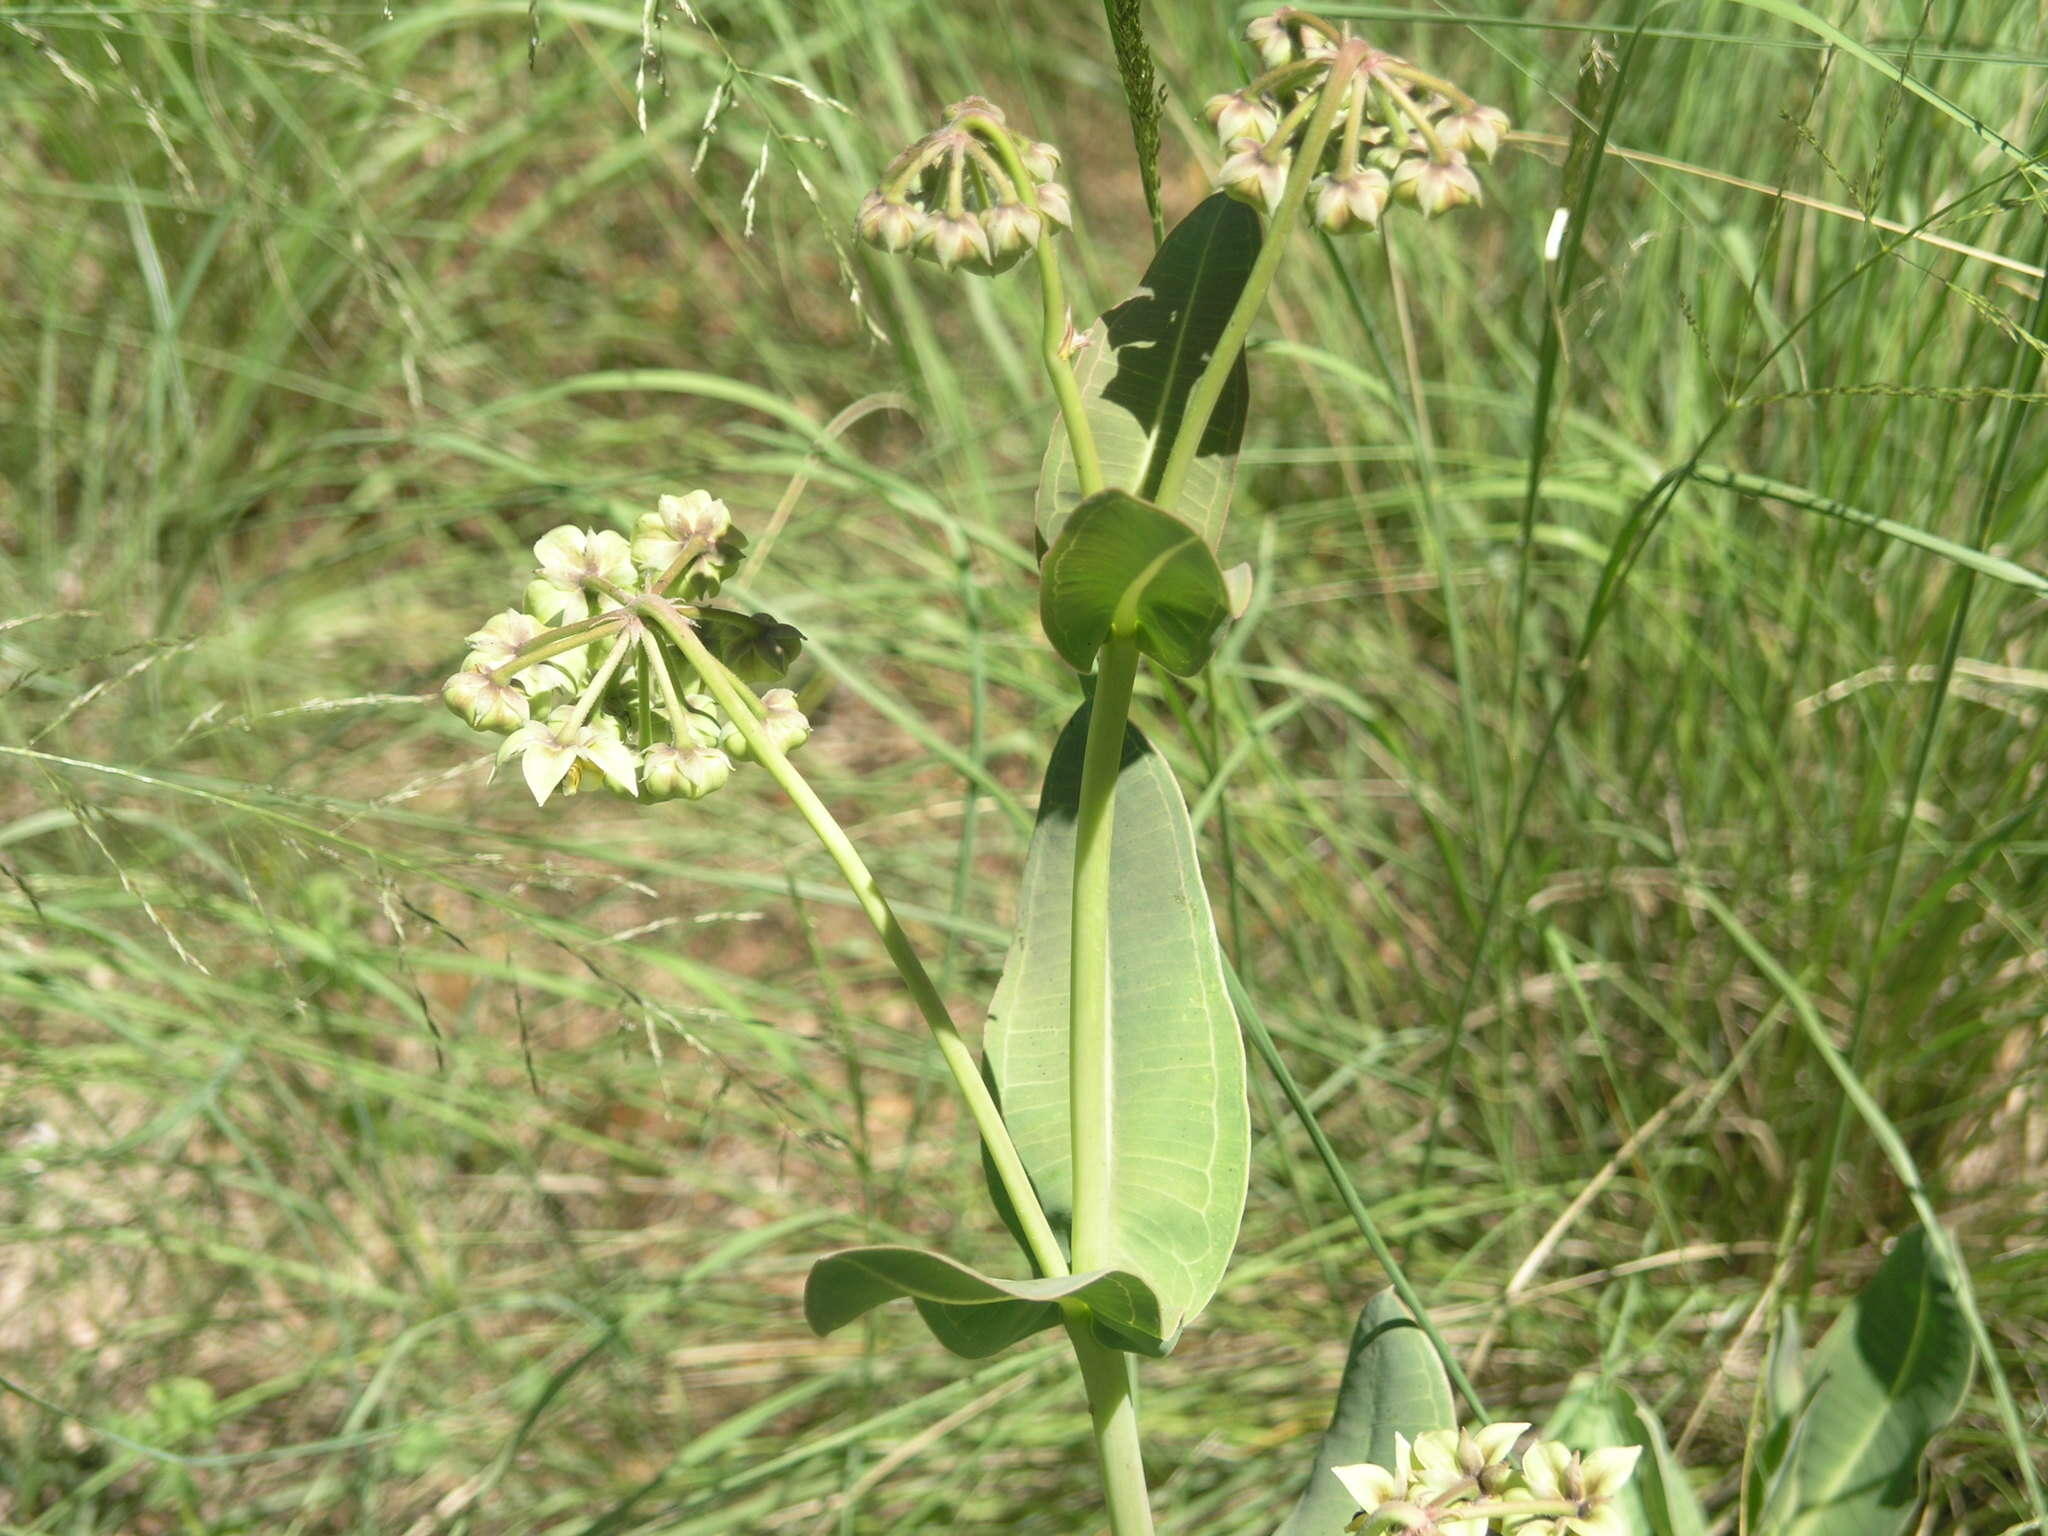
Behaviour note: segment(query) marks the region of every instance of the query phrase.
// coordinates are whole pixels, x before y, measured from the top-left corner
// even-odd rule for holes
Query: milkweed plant
[[[1483,204],[1480,170],[1508,139],[1508,116],[1439,76],[1315,15],[1287,7],[1249,23],[1250,79],[1205,104],[1217,137],[1215,191],[1164,237],[1134,296],[1078,330],[1064,295],[1058,244],[1074,218],[1057,148],[1018,130],[992,101],[971,95],[888,164],[855,213],[856,235],[879,253],[930,262],[944,278],[994,277],[1034,260],[1041,298],[1039,349],[1059,411],[1036,499],[1042,629],[1085,695],[1051,750],[1011,945],[976,1057],[859,852],[791,761],[811,730],[784,678],[803,650],[795,627],[718,601],[747,547],[728,505],[704,489],[662,497],[630,533],[560,526],[540,539],[521,602],[481,621],[443,698],[473,728],[502,737],[496,761],[541,803],[601,786],[644,803],[704,800],[757,766],[794,804],[848,883],[925,1020],[979,1136],[994,1209],[1021,1249],[1014,1271],[996,1275],[918,1247],[863,1247],[819,1258],[805,1285],[806,1319],[825,1334],[892,1300],[909,1299],[944,1348],[979,1359],[1054,1326],[1070,1339],[1091,1422],[1109,1530],[1120,1536],[1152,1531],[1135,1390],[1140,1361],[1167,1356],[1219,1285],[1239,1233],[1250,1159],[1244,996],[1223,963],[1181,790],[1130,714],[1140,666],[1194,678],[1248,598],[1252,572],[1217,561],[1249,401],[1243,346],[1299,225],[1355,237],[1405,213],[1436,220]],[[1490,1422],[1399,1273],[1362,1313],[1330,1426],[1312,1460],[1275,1474],[1300,1489],[1280,1536],[1402,1532],[1441,1536],[1688,1536],[1705,1528],[1696,1496],[1640,1404],[1575,1416],[1605,1443],[1577,1445],[1521,1422]],[[1946,1372],[1910,1404],[1890,1396],[1866,1338],[1948,1294],[1939,1245],[1912,1233],[1805,1368],[1793,1343],[1778,1350],[1740,1496],[1748,1530],[1774,1536],[1881,1536],[1911,1521],[1923,1446],[1959,1403],[1970,1348],[1949,1340]],[[1451,1381],[1465,1393],[1473,1422],[1459,1428]]]

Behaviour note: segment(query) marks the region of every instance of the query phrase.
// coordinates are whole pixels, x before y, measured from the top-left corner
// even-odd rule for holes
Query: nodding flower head
[[[855,219],[858,238],[887,253],[915,255],[950,270],[990,275],[1016,265],[1050,233],[1071,225],[1069,194],[1056,179],[1062,157],[1054,146],[1013,132],[1001,110],[983,97],[971,96],[947,108],[941,125],[906,148],[886,169],[881,185],[865,195]]]
[[[1317,227],[1332,234],[1374,230],[1392,202],[1405,203],[1431,218],[1482,199],[1471,163],[1492,161],[1509,131],[1509,120],[1501,109],[1479,103],[1452,82],[1424,72],[1405,59],[1363,42],[1307,11],[1286,7],[1248,23],[1245,34],[1266,70],[1241,90],[1211,97],[1205,112],[1225,153],[1216,181],[1218,189],[1276,215],[1287,200],[1286,189],[1326,92],[1342,92],[1328,110],[1329,128],[1308,178],[1304,202]],[[1338,56],[1349,46],[1349,78],[1337,79]]]
[[[550,531],[534,546],[538,567],[526,589],[525,607],[499,611],[467,636],[468,654],[441,690],[448,707],[473,728],[505,737],[496,756],[500,766],[514,765],[538,804],[600,782],[643,803],[700,799],[720,788],[759,741],[772,759],[803,745],[811,729],[788,688],[772,688],[756,699],[751,688],[781,679],[802,652],[802,634],[768,614],[713,606],[709,602],[744,557],[746,543],[725,503],[699,490],[660,497],[655,510],[641,516],[630,541],[614,531],[565,526]],[[720,698],[745,713],[744,724],[727,717]]]

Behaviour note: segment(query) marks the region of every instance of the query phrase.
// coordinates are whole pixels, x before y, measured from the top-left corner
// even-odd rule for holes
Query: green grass
[[[639,9],[549,0],[530,69],[525,5],[11,7],[0,24],[0,1220],[0,1522],[35,1533],[1091,1530],[1085,1424],[1060,1351],[1027,1346],[976,1369],[935,1354],[907,1312],[822,1343],[804,1332],[796,1292],[816,1252],[893,1234],[1002,1263],[937,1062],[829,866],[755,773],[700,810],[583,799],[538,815],[431,696],[467,629],[515,593],[528,542],[556,522],[618,523],[662,491],[709,485],[758,533],[796,473],[811,479],[747,591],[808,633],[818,733],[802,762],[866,850],[970,1021],[994,984],[1038,771],[1075,687],[1037,637],[1029,520],[1050,408],[1033,362],[1029,280],[955,281],[852,251],[844,231],[869,176],[938,104],[979,88],[1068,149],[1082,222],[1069,263],[1083,320],[1129,286],[1151,244],[1114,67],[1096,6],[699,6],[717,37],[666,11],[636,131]],[[1261,584],[1208,689],[1138,698],[1197,806],[1228,946],[1372,1211],[1494,1407],[1540,1418],[1576,1369],[1608,1368],[1653,1401],[1717,1507],[1729,1501],[1758,1358],[1778,1301],[1809,1292],[1812,1337],[1913,1213],[1906,1190],[1801,1030],[1809,1006],[1897,1130],[1962,1247],[2026,1435],[2048,1416],[2043,798],[2048,440],[2040,421],[2042,203],[2012,152],[2040,147],[2043,21],[1992,0],[1820,8],[1870,53],[1836,52],[1768,5],[1516,8],[1350,9],[1395,48],[1440,63],[1537,135],[1571,135],[1581,54],[1595,35],[1628,60],[1575,259],[1541,259],[1552,211],[1585,185],[1543,144],[1504,157],[1482,213],[1324,249],[1304,238],[1253,353],[1255,417],[1229,542]],[[1258,1083],[1253,1198],[1238,1264],[1202,1328],[1147,1378],[1148,1451],[1168,1530],[1270,1531],[1310,1460],[1352,1313],[1384,1279],[1275,1090]],[[1200,100],[1239,77],[1223,5],[1149,11],[1164,82],[1168,214],[1202,194]],[[1966,1416],[1937,1446],[1930,1531],[1997,1534],[2027,1516],[2016,1448],[1982,1374]],[[1607,1178],[1510,1296],[1505,1291],[1575,1195]],[[876,395],[905,396],[827,439],[828,420]]]

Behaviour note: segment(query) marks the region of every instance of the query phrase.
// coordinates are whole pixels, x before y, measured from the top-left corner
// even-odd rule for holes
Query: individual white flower
[[[1419,1434],[1412,1445],[1413,1470],[1410,1497],[1427,1506],[1441,1505],[1449,1497],[1486,1496],[1506,1486],[1512,1470],[1506,1461],[1518,1439],[1530,1427],[1526,1422],[1489,1425],[1477,1431],[1442,1429]],[[1457,1519],[1455,1501],[1436,1520],[1442,1536],[1486,1536],[1487,1519]]]
[[[1073,220],[1070,198],[1067,188],[1057,182],[1047,181],[1037,186],[1034,191],[1038,211],[1049,224],[1057,229],[1071,228]]]
[[[987,265],[993,258],[987,233],[977,218],[970,214],[963,213],[959,215],[943,214],[933,216],[919,234],[918,254],[926,256],[947,271],[961,265]]]
[[[683,701],[686,711],[683,729],[690,742],[698,746],[713,747],[719,744],[721,732],[718,716],[718,707],[714,698],[705,694],[684,695]]]
[[[552,623],[573,622],[588,617],[593,609],[587,582],[601,580],[628,591],[638,585],[629,543],[623,536],[610,530],[596,531],[561,525],[545,535],[533,546],[540,572],[526,592],[526,607],[537,619]],[[606,597],[601,606],[613,606],[612,600]]]
[[[1369,230],[1377,227],[1391,195],[1390,181],[1382,171],[1367,166],[1347,177],[1323,176],[1312,183],[1314,217],[1318,226],[1332,233],[1340,233],[1355,226]]]
[[[1510,123],[1507,113],[1496,107],[1480,106],[1467,111],[1446,116],[1434,126],[1440,140],[1447,148],[1465,152],[1481,162],[1489,162],[1495,158],[1501,141],[1509,129]]]
[[[718,789],[731,777],[733,766],[729,757],[714,745],[662,745],[651,746],[642,754],[640,762],[640,786],[643,800],[651,802],[680,798],[692,801],[701,799]]]
[[[1392,189],[1395,195],[1414,203],[1425,216],[1434,217],[1459,206],[1481,201],[1480,185],[1461,152],[1448,150],[1444,159],[1406,158],[1398,165],[1392,178]]]
[[[1019,138],[1017,145],[1020,159],[1028,175],[1038,182],[1049,182],[1057,175],[1062,159],[1060,152],[1054,145],[1041,141],[1026,141]]]
[[[1239,140],[1232,147],[1233,152],[1223,163],[1217,174],[1217,187],[1232,197],[1270,214],[1276,212],[1282,200],[1292,161],[1292,153],[1267,143]]]
[[[761,732],[774,747],[785,755],[798,749],[810,738],[811,728],[807,719],[798,707],[794,693],[786,688],[774,688],[761,694],[763,717],[760,723]],[[750,745],[735,726],[727,725],[721,734],[720,745],[735,759],[749,760],[753,755]]]
[[[503,610],[465,638],[470,651],[464,662],[465,669],[495,669],[510,661],[522,649],[546,632],[547,628],[529,614],[517,609]],[[575,688],[588,673],[588,649],[580,647],[523,668],[510,680],[529,695]]]
[[[979,217],[986,231],[993,256],[998,259],[1019,254],[1039,243],[1043,232],[1044,220],[1041,214],[1018,203],[1003,203],[982,211]]]
[[[475,729],[498,733],[511,732],[525,725],[531,716],[527,697],[508,684],[498,681],[481,668],[467,668],[449,678],[444,685],[442,695],[449,708]]]
[[[1394,1467],[1386,1468],[1369,1462],[1336,1467],[1330,1469],[1362,1512],[1369,1514],[1386,1503],[1406,1499],[1412,1475],[1412,1447],[1407,1437],[1396,1433]]]
[[[1630,1536],[1631,1524],[1615,1497],[1632,1476],[1641,1454],[1640,1446],[1602,1449],[1583,1457],[1560,1442],[1542,1441],[1531,1447],[1522,1460],[1522,1478],[1530,1492],[1538,1499],[1576,1504],[1576,1512],[1517,1527],[1517,1536]]]
[[[719,568],[728,556],[728,547],[734,545],[738,538],[726,503],[699,488],[683,495],[663,495],[658,498],[656,511],[645,513],[637,520],[631,545],[632,558],[651,581],[666,572],[683,551],[685,544],[695,541],[703,552],[700,563]],[[738,548],[729,550],[730,556],[737,558]]]
[[[574,706],[564,705],[553,712],[546,723],[531,722],[512,733],[498,751],[499,766],[520,759],[522,777],[541,806],[557,787],[574,794],[588,773],[594,771],[617,790],[630,795],[637,794],[635,755],[623,740],[618,721],[603,715],[581,725],[573,722]]]
[[[1276,15],[1259,16],[1248,22],[1245,31],[1245,38],[1259,54],[1264,65],[1270,70],[1287,63],[1295,57],[1295,43],[1288,27]]]
[[[1279,126],[1279,114],[1269,100],[1240,91],[1212,96],[1205,105],[1205,117],[1216,130],[1220,142],[1227,145],[1240,138],[1247,138],[1262,143],[1270,139]]]
[[[923,212],[905,201],[887,198],[880,190],[869,192],[861,204],[856,216],[856,232],[862,240],[892,254],[909,250],[915,242],[926,216]]]

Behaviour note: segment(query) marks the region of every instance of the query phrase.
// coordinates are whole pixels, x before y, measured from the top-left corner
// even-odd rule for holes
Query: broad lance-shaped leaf
[[[1624,1384],[1588,1375],[1574,1380],[1544,1430],[1545,1438],[1558,1440],[1577,1450],[1590,1451],[1613,1447],[1640,1447],[1642,1452],[1633,1475],[1615,1497],[1630,1536],[1705,1536],[1706,1520],[1697,1498],[1667,1442],[1659,1422]]]
[[[1918,1226],[1903,1234],[1872,1280],[1816,1346],[1803,1372],[1808,1394],[1781,1468],[1766,1501],[1761,1530],[1768,1536],[1894,1536],[1913,1525],[1927,1443],[1958,1411],[1973,1371],[1973,1349],[1944,1252]]]
[[[1112,632],[1134,636],[1139,650],[1176,675],[1192,676],[1208,663],[1217,633],[1231,616],[1233,599],[1228,580],[1198,531],[1170,513],[1114,489],[1090,497],[1076,507],[1042,561],[1040,606],[1043,628],[1055,648],[1077,671],[1089,671],[1099,648]]]
[[[1155,501],[1161,474],[1195,382],[1206,366],[1245,287],[1262,239],[1259,217],[1247,206],[1218,193],[1203,201],[1169,233],[1146,270],[1139,290],[1096,321],[1075,366],[1107,485]],[[1215,547],[1226,520],[1248,405],[1247,373],[1241,351],[1205,430],[1175,509]],[[1051,546],[1081,495],[1064,422],[1056,421],[1042,467],[1035,515],[1041,547]]]
[[[1448,1378],[1429,1338],[1391,1289],[1375,1295],[1358,1318],[1332,1418],[1319,1443],[1309,1482],[1277,1536],[1341,1536],[1358,1509],[1332,1472],[1333,1467],[1367,1463],[1393,1468],[1397,1432],[1412,1441],[1422,1432],[1455,1427],[1455,1412]]]
[[[1071,1298],[1087,1303],[1098,1335],[1121,1348],[1156,1356],[1165,1352],[1157,1300],[1141,1279],[1115,1270],[1075,1276],[1011,1281],[992,1278],[941,1255],[899,1245],[840,1250],[815,1262],[806,1281],[804,1302],[807,1322],[822,1337],[893,1299],[910,1298],[944,1347],[967,1358],[985,1358],[1061,1320],[1060,1301]]]
[[[1125,735],[1111,839],[1110,988],[1113,1218],[1107,1260],[1147,1282],[1158,1299],[1162,1335],[1169,1343],[1211,1298],[1234,1248],[1246,1196],[1250,1143],[1243,1045],[1223,982],[1221,957],[1184,802],[1169,767],[1133,727]],[[1018,926],[991,1006],[985,1042],[992,1079],[1006,1122],[1046,1212],[1064,1241],[1073,1200],[1069,1135],[1068,1018],[1074,835],[1089,708],[1084,704],[1064,729],[1049,764],[1019,900]]]

